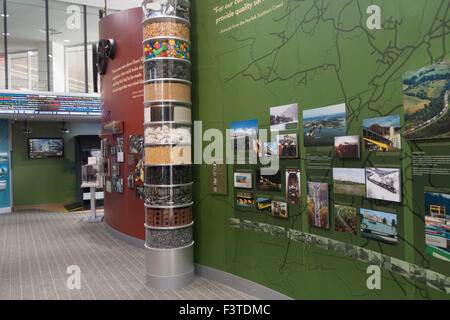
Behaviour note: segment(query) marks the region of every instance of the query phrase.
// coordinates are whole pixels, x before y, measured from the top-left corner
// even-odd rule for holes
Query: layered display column
[[[189,17],[190,3],[186,0],[145,0],[143,4],[144,18],[143,22],[144,74],[145,156],[145,196],[146,260],[147,283],[150,287],[166,289],[182,287],[192,282],[194,277],[193,249],[194,243],[193,239],[192,196],[192,182],[191,95],[190,26]]]

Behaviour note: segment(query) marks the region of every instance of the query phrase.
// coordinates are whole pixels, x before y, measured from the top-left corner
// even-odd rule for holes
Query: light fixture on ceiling
[[[62,34],[62,32],[57,30],[53,28],[49,28],[48,30],[50,35],[55,35]],[[47,33],[47,29],[43,29],[43,28],[41,29],[37,29],[37,31],[45,34]]]
[[[2,35],[5,36],[10,36],[10,35],[9,31],[8,33],[4,33],[3,31]]]
[[[1,17],[5,17],[8,18],[9,16],[9,14],[4,15],[6,14],[1,14]]]
[[[25,121],[25,126],[22,128],[21,133],[25,135],[33,134],[32,133],[32,128],[30,128],[28,127],[28,123],[29,122]]]
[[[70,132],[70,130],[65,126],[65,122],[62,122],[62,126],[60,130],[61,133],[65,134],[69,134]]]
[[[68,39],[64,39],[63,41],[67,43],[72,41]]]

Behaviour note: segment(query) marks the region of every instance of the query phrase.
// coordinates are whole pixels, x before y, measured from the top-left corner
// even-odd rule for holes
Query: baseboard
[[[218,282],[255,297],[259,299],[266,300],[291,300],[293,299],[276,291],[246,279],[223,271],[202,265],[196,264],[195,269],[196,274],[205,278]]]
[[[262,300],[291,300],[293,299],[278,292],[251,281],[229,273],[217,269],[197,264],[195,266],[195,271],[196,275],[203,277],[207,279],[221,283],[235,289]],[[114,237],[129,244],[140,248],[144,248],[145,240],[135,238],[118,231],[105,223],[105,226],[108,232]]]
[[[0,208],[0,214],[7,214],[12,212],[12,208],[10,207],[3,207],[5,208]]]
[[[105,224],[106,228],[108,232],[109,233],[114,237],[131,245],[141,248],[146,248],[144,247],[145,243],[145,240],[140,239],[130,236],[119,231],[113,228],[106,223]]]

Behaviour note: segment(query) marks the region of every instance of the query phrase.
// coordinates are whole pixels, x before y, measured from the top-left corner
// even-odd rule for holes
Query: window
[[[20,53],[11,53],[8,55],[9,83],[9,89],[14,90],[20,90],[25,91],[29,90],[38,91],[38,55],[37,51],[29,51]]]

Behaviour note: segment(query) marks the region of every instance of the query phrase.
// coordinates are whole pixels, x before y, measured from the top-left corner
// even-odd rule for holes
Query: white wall
[[[142,3],[142,0],[107,0],[107,7],[110,9],[121,10],[133,8],[138,7],[140,7]],[[105,0],[58,0],[56,1],[66,2],[85,5],[91,6],[93,7],[104,8],[105,4]]]

